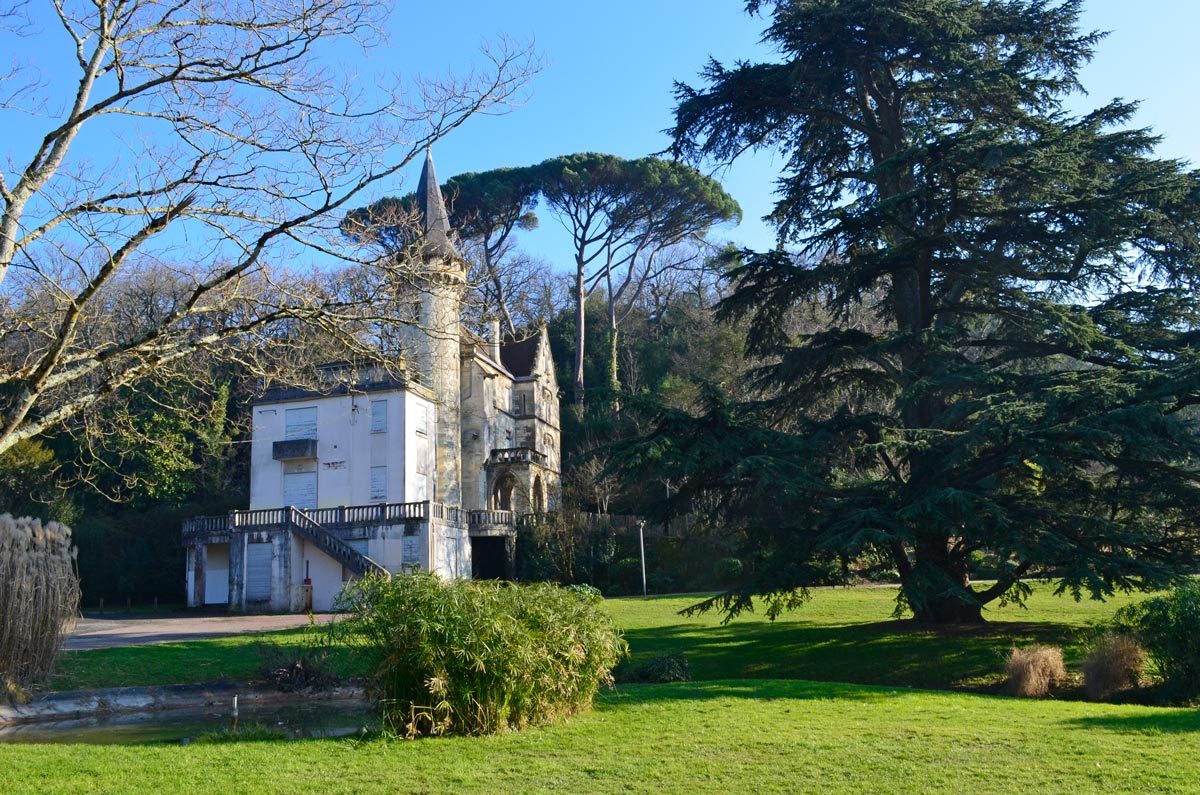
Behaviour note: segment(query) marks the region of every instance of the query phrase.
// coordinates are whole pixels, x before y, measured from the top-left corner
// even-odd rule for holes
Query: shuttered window
[[[371,424],[370,429],[371,433],[383,433],[387,431],[387,400],[375,400],[371,402]]]
[[[429,406],[419,405],[417,408],[417,416],[416,433],[423,435],[429,435],[430,417],[431,412]]]
[[[289,409],[285,410],[285,440],[308,439],[317,439],[317,407]]]
[[[423,501],[428,499],[428,477],[423,473],[417,473],[414,477],[414,501]]]
[[[309,510],[317,508],[317,471],[285,473],[284,478],[284,505],[298,508],[304,510]]]
[[[246,573],[245,598],[247,602],[264,602],[269,601],[271,595],[272,565],[272,543],[265,543],[249,542],[246,548]]]
[[[372,502],[387,502],[387,466],[373,466],[370,470],[370,493],[369,500]]]

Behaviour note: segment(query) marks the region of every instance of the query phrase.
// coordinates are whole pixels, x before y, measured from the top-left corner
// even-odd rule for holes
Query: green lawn
[[[681,650],[688,658],[694,679],[761,678],[790,678],[932,688],[989,686],[998,682],[1002,655],[1014,645],[1041,642],[1063,645],[1070,665],[1081,656],[1080,630],[1109,616],[1130,597],[1101,602],[1052,596],[1050,587],[1037,586],[1027,608],[1012,607],[990,610],[988,625],[964,631],[938,632],[891,620],[895,588],[814,589],[811,602],[771,623],[759,614],[746,614],[725,625],[716,613],[688,619],[677,614],[700,598],[686,596],[612,599],[606,602],[630,643],[634,663],[658,653]],[[58,690],[107,686],[252,679],[259,675],[258,643],[296,643],[306,630],[126,648],[65,653],[52,686]],[[333,660],[343,675],[363,673],[344,649]]]
[[[928,691],[920,687],[978,687],[996,683],[1002,653],[1014,643],[1049,642],[1065,645],[1069,661],[1078,661],[1080,631],[1112,614],[1128,597],[1105,603],[1059,599],[1040,586],[1026,609],[993,610],[987,627],[960,632],[933,632],[890,620],[892,588],[819,589],[809,604],[773,623],[753,614],[722,626],[720,616],[680,617],[677,611],[696,601],[691,597],[610,600],[607,604],[630,641],[635,660],[666,651],[683,651],[698,682],[663,686],[623,685],[601,697],[595,710],[560,725],[501,736],[390,742],[342,740],[265,741],[203,745],[0,745],[0,793],[161,791],[216,792],[641,792],[928,792],[955,791],[1195,792],[1200,775],[1200,711],[1057,700],[1026,701],[967,692]],[[147,647],[66,654],[57,687],[252,678],[258,671],[257,642],[296,642],[302,629],[264,636],[215,639]],[[335,660],[344,672],[354,673],[354,658],[342,649]]]
[[[693,596],[610,600],[611,608],[631,647],[634,663],[651,655],[671,651],[683,652],[689,661],[694,679],[745,678],[790,678],[932,688],[983,687],[998,684],[1003,655],[1013,646],[1044,642],[1064,647],[1069,666],[1082,660],[1087,631],[1136,597],[1123,596],[1104,602],[1053,596],[1052,587],[1038,584],[1025,608],[1013,606],[988,610],[988,623],[981,627],[937,631],[890,619],[897,590],[891,587],[814,589],[811,601],[773,622],[758,614],[745,614],[725,624],[718,613],[689,618],[677,613],[698,600]]]
[[[325,794],[359,792],[947,792],[1008,793],[1026,790],[1056,792],[1195,792],[1200,754],[1200,715],[1197,711],[1093,705],[1080,702],[1034,702],[975,695],[778,680],[732,680],[663,686],[628,686],[604,697],[596,710],[558,726],[493,737],[384,742],[316,741],[174,746],[0,746],[0,792],[320,792]]]

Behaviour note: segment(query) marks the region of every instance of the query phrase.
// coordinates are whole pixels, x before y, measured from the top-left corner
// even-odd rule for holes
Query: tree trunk
[[[971,588],[967,560],[963,555],[952,553],[948,538],[930,537],[916,541],[913,563],[906,576],[902,576],[902,585],[908,603],[917,622],[929,624],[983,624],[982,602]]]
[[[575,284],[576,322],[576,338],[574,370],[574,402],[577,407],[583,407],[585,386],[584,379],[584,365],[586,291],[584,281],[584,267],[582,263],[577,263]]]
[[[618,330],[615,318],[610,318],[609,333],[609,344],[607,368],[608,384],[610,389],[614,391],[620,390],[620,384],[618,368]]]
[[[914,609],[914,617],[917,622],[932,625],[981,624],[985,623],[982,613],[982,606],[976,602],[967,602],[954,597],[936,597],[927,599],[920,610]]]

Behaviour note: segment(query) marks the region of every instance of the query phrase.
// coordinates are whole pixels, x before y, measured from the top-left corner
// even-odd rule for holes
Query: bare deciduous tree
[[[0,86],[0,120],[12,134],[0,176],[0,450],[64,424],[132,384],[198,356],[222,356],[270,379],[286,378],[304,327],[327,331],[353,352],[377,352],[369,333],[394,320],[395,287],[406,278],[396,258],[371,259],[343,250],[337,225],[349,204],[472,116],[508,103],[536,66],[528,49],[505,42],[484,52],[484,66],[463,77],[413,79],[406,91],[340,74],[331,64],[346,61],[348,49],[377,47],[386,4],[377,0],[182,0],[167,4],[148,0],[56,0],[37,13],[28,5],[0,8],[0,43],[24,59]],[[65,91],[58,69],[65,60],[72,73]]]

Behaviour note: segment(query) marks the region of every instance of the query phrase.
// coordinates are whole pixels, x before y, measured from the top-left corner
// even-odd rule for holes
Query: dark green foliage
[[[628,651],[611,618],[593,596],[546,584],[520,586],[492,581],[444,581],[432,574],[415,574],[392,578],[366,577],[347,586],[338,606],[350,614],[350,620],[334,628],[344,640],[357,645],[370,661],[373,685],[384,711],[385,723],[394,731],[409,736],[432,734],[484,734],[548,723],[590,708],[597,688],[611,681],[611,670]]]
[[[665,683],[690,681],[691,677],[687,658],[680,652],[657,655],[652,657],[637,667],[634,674],[635,681],[648,683]]]
[[[616,595],[627,595],[642,592],[641,571],[642,573],[640,558],[629,557],[617,560],[610,568],[609,573],[610,590]]]
[[[1094,597],[1163,585],[1196,567],[1200,431],[1189,408],[1200,400],[1196,291],[1200,284],[1200,180],[1179,162],[1153,159],[1154,135],[1125,127],[1135,106],[1117,101],[1077,118],[1062,109],[1098,37],[1077,31],[1080,3],[1030,0],[782,0],[749,4],[771,15],[766,37],[779,54],[778,62],[707,66],[703,88],[678,87],[676,150],[689,157],[728,159],[751,147],[778,147],[786,161],[774,213],[782,246],[768,253],[746,252],[721,315],[749,323],[747,352],[764,363],[755,373],[758,400],[737,400],[714,388],[702,396],[702,413],[657,409],[657,430],[625,452],[629,472],[674,479],[678,504],[706,501],[713,515],[744,527],[756,569],[742,589],[716,603],[735,612],[763,593],[781,608],[824,573],[870,555],[891,557],[916,618],[935,623],[978,622],[987,603],[1024,597],[1023,576],[1038,569],[1059,576],[1063,592]],[[977,552],[995,561],[996,583],[978,587],[968,577]],[[797,311],[816,305],[832,320],[823,327],[796,323]]]
[[[1200,582],[1189,580],[1177,586],[1167,594],[1150,598],[1122,609],[1116,616],[1115,623],[1121,630],[1133,634],[1140,642],[1159,671],[1168,697],[1181,701],[1190,701],[1200,697]]]
[[[742,576],[744,569],[742,562],[739,558],[733,557],[725,557],[717,560],[713,567],[714,575],[720,585],[728,586],[735,582]]]

